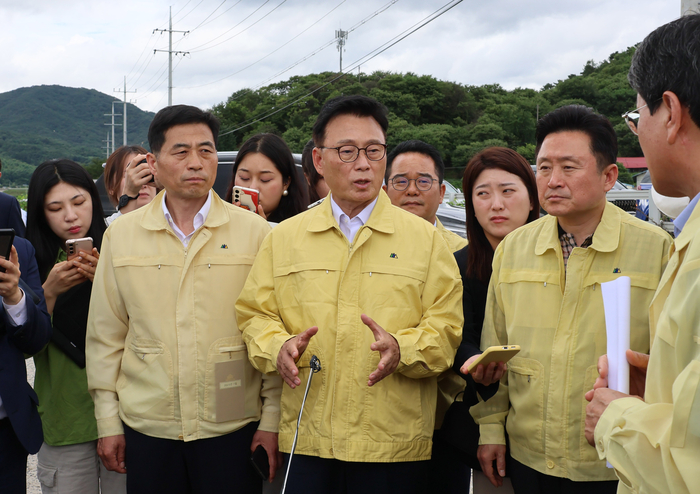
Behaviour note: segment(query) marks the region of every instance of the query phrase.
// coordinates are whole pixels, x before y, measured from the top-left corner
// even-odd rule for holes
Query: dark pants
[[[616,494],[617,491],[618,481],[577,482],[567,479],[546,475],[524,465],[511,458],[507,466],[507,471],[511,479],[515,494],[558,494],[562,493],[571,494]]]
[[[295,454],[292,461],[285,494],[395,494],[423,494],[429,491],[426,480],[429,461],[384,463],[348,462],[337,460]],[[289,455],[285,454],[285,465],[289,460]]]
[[[442,439],[437,430],[433,437],[433,446],[431,458],[429,465],[429,484],[432,492],[444,494],[468,494],[470,485],[471,475],[471,470],[463,457],[466,456],[461,451]]]
[[[252,439],[259,424],[254,422],[235,432],[217,437],[197,440],[188,442],[150,437],[134,430],[124,425],[126,448],[127,490],[129,494],[148,494],[157,493],[180,494],[205,494],[223,492],[229,493],[258,494],[262,493],[262,480],[255,471],[250,460]]]
[[[26,484],[27,452],[21,444],[16,435],[8,418],[0,420],[0,491],[4,494],[26,494]]]

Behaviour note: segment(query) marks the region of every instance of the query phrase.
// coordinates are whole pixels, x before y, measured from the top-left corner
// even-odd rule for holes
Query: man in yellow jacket
[[[605,195],[617,179],[617,140],[610,121],[585,107],[572,105],[560,108],[543,117],[537,125],[537,181],[540,204],[550,214],[513,232],[501,242],[495,252],[482,336],[482,350],[493,345],[519,344],[523,350],[507,364],[508,371],[494,397],[471,408],[471,412],[480,425],[479,459],[485,474],[498,486],[505,473],[505,433],[507,429],[512,460],[507,468],[516,492],[535,493],[616,492],[616,476],[584,438],[585,394],[595,381],[597,359],[606,352],[606,332],[600,284],[624,276],[631,277],[631,347],[644,352],[651,346],[647,309],[664,269],[671,237],[659,228],[636,219],[607,201]],[[491,466],[497,459],[497,473]]]
[[[151,172],[165,188],[150,204],[115,221],[106,232],[93,287],[88,325],[86,351],[88,387],[94,399],[99,439],[98,452],[108,469],[127,473],[128,493],[191,493],[228,492],[261,493],[263,483],[250,462],[251,451],[262,445],[270,461],[270,475],[275,475],[281,380],[278,376],[264,376],[250,365],[242,336],[236,324],[234,302],[242,288],[259,247],[270,228],[261,217],[222,201],[211,189],[216,177],[218,122],[214,116],[191,106],[179,105],[160,110],[148,129],[151,152],[147,157]]]
[[[627,355],[642,371],[631,372],[630,387],[633,394],[644,395],[644,401],[606,388],[607,362],[601,358],[601,379],[595,392],[590,391],[586,435],[601,456],[613,465],[620,479],[619,492],[680,494],[700,491],[700,346],[700,210],[697,206],[700,195],[700,93],[696,90],[700,76],[700,15],[693,13],[656,29],[640,44],[633,58],[628,77],[632,87],[637,91],[637,109],[625,115],[632,131],[637,134],[649,168],[655,189],[668,196],[693,198],[675,222],[676,237],[669,262],[649,311],[654,339],[646,370],[639,355]],[[641,389],[633,390],[634,378],[646,374],[646,392],[643,377],[636,382]]]
[[[312,383],[300,425],[296,453],[291,464],[286,492],[290,494],[306,492],[421,493],[429,490],[424,483],[426,464],[430,457],[437,392],[436,378],[451,366],[461,335],[461,281],[454,257],[433,225],[392,205],[381,188],[385,167],[387,116],[385,108],[375,100],[361,96],[335,97],[324,105],[313,128],[315,166],[332,192],[319,206],[278,224],[264,241],[236,307],[252,363],[265,373],[279,372],[286,383],[281,397],[280,450],[290,453],[313,354],[319,357],[322,369]]]
[[[439,152],[434,146],[419,140],[410,140],[399,143],[388,155],[383,188],[393,205],[415,214],[434,225],[453,253],[467,246],[467,240],[446,228],[437,217],[438,206],[443,202],[446,189],[444,178],[445,165]],[[438,398],[436,410],[436,431],[433,437],[433,446],[430,471],[432,488],[446,490],[452,489],[459,491],[469,484],[471,472],[469,467],[461,458],[461,452],[444,441],[439,432],[446,412],[457,396],[465,387],[465,382],[454,370],[450,369],[438,377]]]

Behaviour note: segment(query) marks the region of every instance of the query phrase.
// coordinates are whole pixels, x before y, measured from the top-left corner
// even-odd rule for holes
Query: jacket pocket
[[[360,289],[360,307],[363,312],[375,318],[380,314],[391,314],[391,320],[383,323],[391,326],[383,328],[390,332],[400,329],[415,327],[419,324],[422,316],[422,296],[425,284],[424,274],[408,267],[369,263],[364,263],[361,268]]]
[[[508,364],[508,388],[510,403],[510,408],[507,420],[507,432],[514,441],[525,446],[532,451],[543,453],[544,384],[544,370],[542,365],[538,360],[515,357]]]
[[[226,422],[234,419],[227,419],[228,412],[240,417],[234,420],[242,420],[256,415],[261,401],[260,397],[261,377],[248,362],[247,349],[240,336],[233,336],[219,339],[212,344],[208,351],[205,373],[204,390],[204,398],[200,411],[205,420],[216,423]],[[237,402],[229,404],[236,411],[229,409],[223,410],[219,406],[219,415],[217,419],[217,396],[221,396],[220,390],[222,382],[217,382],[217,366],[227,362],[231,363],[233,368],[237,368],[241,373],[226,380],[236,381],[241,380],[240,385],[242,389],[243,403]]]
[[[42,487],[51,488],[55,487],[56,480],[56,476],[58,469],[54,467],[50,467],[46,466],[41,463],[37,463],[37,477]]]
[[[174,391],[172,358],[169,351],[161,341],[148,339],[133,339],[126,345],[122,359],[121,371],[116,384],[116,390],[119,397],[120,407],[125,414],[134,417],[140,417],[152,420],[172,420],[174,416]]]

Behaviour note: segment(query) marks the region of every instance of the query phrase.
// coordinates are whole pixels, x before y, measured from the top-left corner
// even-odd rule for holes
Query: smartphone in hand
[[[69,261],[79,257],[79,252],[82,251],[88,253],[92,253],[93,243],[93,239],[90,237],[86,237],[84,238],[74,239],[70,239],[66,241],[66,246],[67,258]]]
[[[259,192],[257,190],[239,186],[234,186],[232,192],[232,202],[239,202],[240,206],[241,207],[257,214],[259,201]]]
[[[251,457],[251,461],[255,469],[265,482],[267,481],[269,476],[269,459],[266,451],[262,445],[258,445]]]
[[[0,229],[0,256],[4,257],[7,261],[9,259],[15,235],[15,230],[10,228],[8,229]],[[0,267],[0,272],[5,272],[4,268]]]
[[[507,362],[520,351],[520,345],[508,345],[506,346],[492,346],[487,348],[468,368],[468,372],[471,373],[476,370],[477,365],[482,365],[486,366],[493,362]]]

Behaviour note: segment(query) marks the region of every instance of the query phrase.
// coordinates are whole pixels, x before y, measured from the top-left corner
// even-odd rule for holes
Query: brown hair
[[[147,154],[147,150],[140,146],[121,146],[112,153],[107,159],[104,174],[104,181],[106,190],[113,205],[117,205],[122,191],[116,189],[123,177],[126,164],[126,158],[131,155]]]
[[[465,169],[462,183],[465,199],[467,239],[469,243],[466,274],[470,278],[476,278],[483,282],[488,284],[492,271],[493,249],[475,215],[472,197],[473,188],[477,179],[484,170],[491,169],[500,169],[517,176],[521,179],[527,190],[532,208],[526,222],[531,222],[539,217],[539,207],[536,180],[530,164],[518,153],[511,149],[502,147],[491,147],[485,149],[476,155],[470,160]]]

